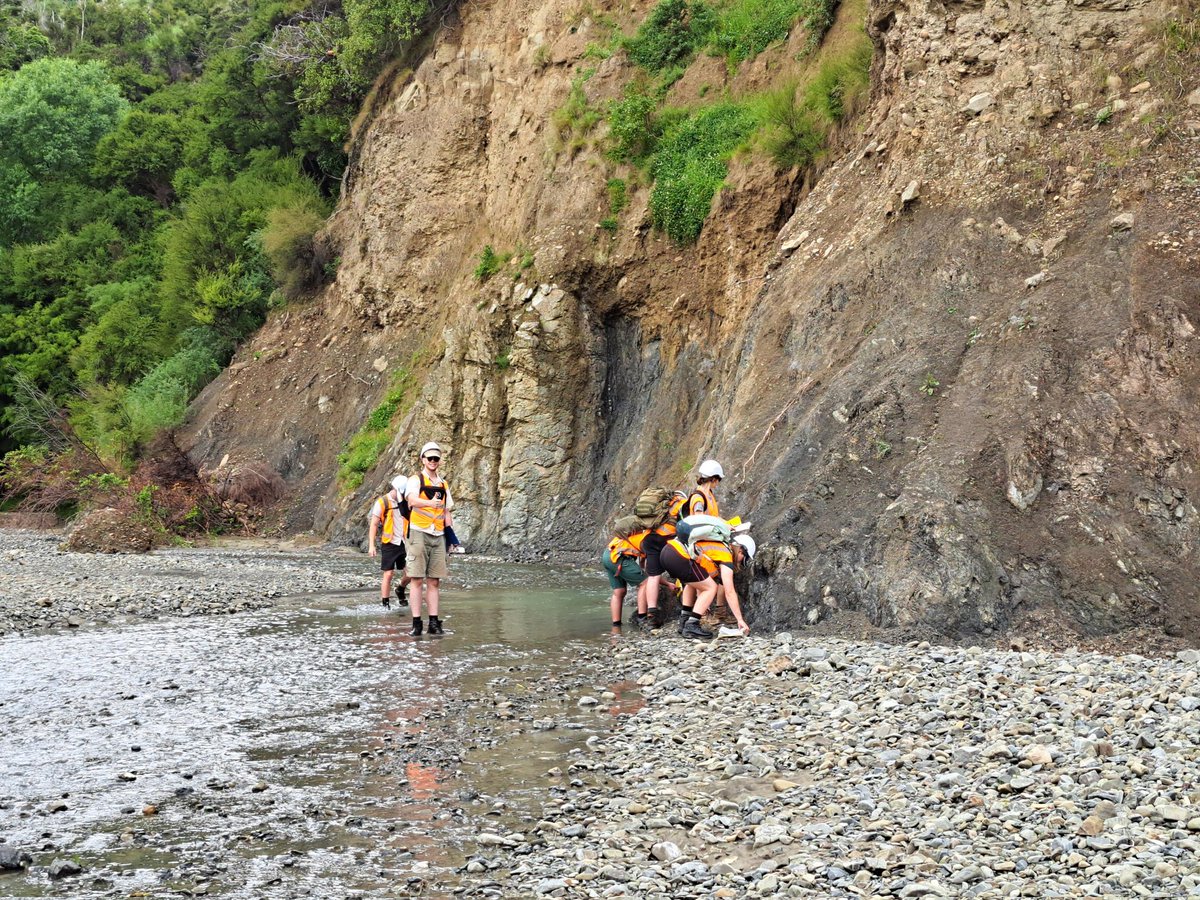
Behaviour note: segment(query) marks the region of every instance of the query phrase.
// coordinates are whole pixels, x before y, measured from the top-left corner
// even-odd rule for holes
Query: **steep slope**
[[[309,305],[280,313],[199,400],[185,438],[194,460],[211,468],[225,456],[266,458],[293,486],[285,525],[358,540],[367,497],[431,438],[447,443],[462,524],[472,543],[520,554],[594,549],[606,518],[650,481],[682,482],[697,458],[713,454],[727,465],[722,505],[754,520],[761,543],[751,609],[760,624],[816,623],[835,610],[860,609],[872,623],[967,638],[1015,626],[1100,633],[1146,624],[1197,637],[1196,427],[1188,404],[1198,381],[1193,325],[1200,303],[1197,70],[1193,32],[1160,23],[1195,21],[1195,7],[1171,10],[1149,2],[871,3],[866,17],[875,52],[871,106],[813,185],[752,155],[737,158],[696,246],[680,248],[649,227],[646,188],[635,191],[614,235],[599,227],[608,209],[606,162],[595,150],[558,147],[552,113],[566,102],[589,42],[605,36],[589,7],[503,0],[466,11],[416,66],[388,85],[359,140],[329,235],[342,254],[336,283]],[[410,373],[396,436],[360,490],[338,488],[336,456],[401,370]],[[683,103],[714,80],[738,91],[794,66],[801,34],[734,77],[702,57],[674,89]],[[617,53],[580,86],[592,104],[619,96],[630,65]],[[512,262],[482,285],[472,275],[485,244],[515,252]],[[855,10],[844,6],[829,41],[854,24]]]

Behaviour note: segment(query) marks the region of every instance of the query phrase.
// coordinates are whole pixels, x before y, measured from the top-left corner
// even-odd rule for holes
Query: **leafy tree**
[[[154,283],[146,278],[139,281],[99,285],[89,290],[90,309],[97,322],[85,331],[71,357],[72,365],[81,382],[87,384],[131,383],[151,368],[160,358],[162,351],[162,335],[156,316],[156,291]]]
[[[94,148],[103,135],[115,128],[128,106],[116,87],[108,80],[103,66],[97,63],[81,64],[69,59],[41,59],[26,65],[0,82],[0,151],[9,163],[23,166],[33,177],[41,179],[70,178],[86,172]]]
[[[93,172],[96,176],[123,184],[135,193],[154,197],[162,206],[169,206],[174,195],[172,179],[183,158],[184,150],[192,134],[192,121],[173,115],[165,115],[134,110],[125,117],[117,128],[103,137],[98,144]]]
[[[32,23],[18,22],[6,22],[0,19],[0,70],[16,70],[26,63],[50,55],[50,40]]]

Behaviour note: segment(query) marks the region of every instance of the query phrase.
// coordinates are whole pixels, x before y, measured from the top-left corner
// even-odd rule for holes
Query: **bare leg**
[[[616,623],[618,626],[621,621],[623,603],[627,590],[625,587],[620,587],[613,590],[610,601],[611,622]]]
[[[717,595],[718,585],[711,577],[695,586],[697,589],[697,598],[693,607],[692,614],[698,617],[703,616],[708,610]],[[689,585],[689,588],[694,586]]]
[[[390,600],[391,585],[393,580],[394,570],[389,569],[382,573],[381,599],[386,600]]]
[[[694,605],[696,601],[696,588],[694,583],[689,583],[684,585],[681,600],[681,604],[685,610],[690,610]]]
[[[440,585],[440,579],[436,578],[428,578],[424,580],[426,587],[425,601],[430,615],[435,616],[439,615]]]
[[[639,611],[644,613],[648,610],[653,610],[657,609],[661,576],[660,574],[647,577],[643,584],[645,588],[645,596],[644,601],[639,599]]]
[[[645,616],[647,611],[647,581],[645,580],[637,587],[637,611],[640,616]]]

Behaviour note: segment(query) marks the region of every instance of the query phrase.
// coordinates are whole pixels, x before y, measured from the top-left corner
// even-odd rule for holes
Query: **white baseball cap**
[[[733,542],[742,546],[748,558],[753,559],[756,552],[756,544],[753,538],[748,534],[740,534],[733,538]]]
[[[442,449],[438,443],[432,441],[425,444],[421,449],[419,456],[423,458],[431,451],[436,452],[439,456],[443,454]]]

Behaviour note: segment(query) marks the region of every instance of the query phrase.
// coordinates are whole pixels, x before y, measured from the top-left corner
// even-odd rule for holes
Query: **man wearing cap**
[[[408,478],[405,493],[410,509],[409,529],[405,543],[407,554],[407,574],[415,585],[411,601],[413,620],[411,635],[422,635],[421,602],[422,594],[429,609],[429,634],[441,634],[444,630],[439,618],[439,580],[448,575],[445,528],[452,525],[451,511],[454,505],[448,484],[438,473],[443,451],[436,442],[428,442],[420,450],[421,472]]]

